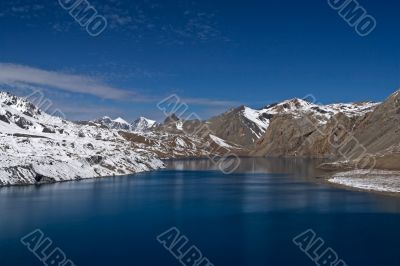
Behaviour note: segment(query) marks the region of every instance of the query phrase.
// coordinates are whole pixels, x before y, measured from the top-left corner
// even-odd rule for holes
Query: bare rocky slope
[[[348,123],[360,116],[371,111],[377,104],[371,102],[344,104],[320,105],[311,103],[301,99],[292,99],[285,101],[269,105],[259,110],[252,109],[248,107],[242,106],[215,117],[206,122],[213,133],[219,137],[248,148],[251,156],[314,156],[318,157],[330,155],[332,151],[326,147],[321,147],[319,151],[310,151],[305,140],[312,140],[316,142],[320,141],[313,133],[326,126],[334,127],[336,125],[331,124],[332,117],[337,116],[339,119],[342,115],[346,119]]]
[[[280,114],[273,119],[265,134],[258,142],[254,150],[249,154],[257,156],[295,156],[324,158],[330,158],[336,162],[324,165],[325,169],[335,169],[372,168],[394,170],[400,170],[400,130],[399,126],[400,116],[400,92],[398,91],[390,96],[386,101],[380,104],[366,103],[359,103],[353,104],[353,110],[350,112],[342,107],[326,114],[326,120],[318,119],[313,112],[305,111],[299,112],[298,116],[291,114]],[[329,109],[333,106],[324,106]]]
[[[370,112],[377,106],[372,103],[356,103],[352,105],[352,110],[345,108],[341,105],[329,106],[319,106],[306,102],[301,102],[301,108],[291,113],[286,112],[280,113],[273,118],[269,127],[265,134],[257,143],[255,148],[250,154],[260,156],[290,156],[313,157],[333,157],[337,156],[340,150],[340,145],[345,137],[345,132],[352,132],[357,125],[358,120]]]
[[[319,105],[299,99],[292,99],[282,102],[268,105],[258,110],[243,106],[238,107],[205,121],[195,120],[185,121],[172,114],[162,123],[153,126],[144,131],[125,133],[124,136],[129,136],[129,139],[139,142],[144,138],[151,144],[147,148],[153,150],[157,147],[156,152],[163,158],[205,157],[215,150],[210,146],[202,147],[202,143],[223,143],[219,146],[230,147],[230,151],[241,156],[274,156],[335,157],[335,150],[330,141],[325,135],[329,135],[336,131],[339,123],[346,126],[346,130],[351,130],[356,120],[374,109],[377,104],[369,102],[345,104]],[[104,121],[98,126],[110,126],[109,120]],[[92,122],[97,123],[103,120],[97,120]],[[327,132],[321,135],[322,131]]]
[[[346,164],[352,167],[370,168],[390,170],[400,170],[400,90],[390,96],[386,101],[376,107],[373,111],[357,120],[355,126],[351,132],[353,139],[357,142],[344,148],[345,154],[359,154],[361,148],[366,155],[364,158],[351,158],[348,160],[343,160],[331,165],[326,165],[327,169],[331,166],[336,167],[341,167]]]

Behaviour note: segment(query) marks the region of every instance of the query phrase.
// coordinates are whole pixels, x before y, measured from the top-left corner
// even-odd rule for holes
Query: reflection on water
[[[357,192],[336,188],[321,182],[316,182],[315,178],[323,174],[315,168],[320,162],[310,160],[245,158],[234,175],[224,175],[208,160],[189,160],[169,161],[167,170],[122,177],[117,177],[37,186],[0,188],[0,258],[3,265],[39,265],[35,259],[19,242],[20,237],[37,228],[41,229],[63,247],[77,265],[108,265],[112,264],[145,265],[180,265],[155,241],[155,236],[172,226],[177,226],[210,257],[215,265],[310,265],[309,259],[292,245],[291,238],[311,227],[339,251],[349,265],[395,265],[392,257],[386,255],[396,251],[396,242],[400,237],[400,199],[362,192]]]
[[[265,211],[291,209],[294,210],[304,210],[311,207],[314,210],[321,212],[328,212],[338,210],[354,213],[361,212],[389,212],[400,213],[400,199],[391,197],[381,196],[364,192],[357,192],[339,189],[332,186],[318,179],[328,173],[316,167],[325,161],[319,160],[296,158],[241,158],[240,165],[234,174],[226,176],[226,179],[207,180],[208,184],[222,184],[225,186],[231,183],[238,185],[242,189],[240,197],[243,199],[243,211]],[[196,171],[203,170],[207,171],[212,170],[218,172],[218,167],[210,160],[205,159],[201,160],[175,160],[167,161],[167,169],[177,169],[181,171]]]
[[[241,158],[239,168],[234,172],[239,173],[281,173],[294,174],[295,176],[312,177],[317,176],[323,172],[317,170],[317,166],[323,162],[322,160],[318,160],[295,158]],[[168,169],[185,170],[213,170],[217,171],[219,170],[218,166],[208,159],[198,160],[194,159],[192,160],[174,160],[166,161]]]

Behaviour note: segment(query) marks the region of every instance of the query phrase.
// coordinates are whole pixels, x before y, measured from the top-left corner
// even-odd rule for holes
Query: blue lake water
[[[264,265],[316,265],[313,261],[292,242],[293,238],[309,228],[325,241],[325,247],[331,247],[349,266],[400,265],[399,249],[400,239],[400,198],[342,189],[328,185],[316,178],[323,174],[314,169],[315,162],[305,160],[263,159],[243,159],[241,167],[233,175],[225,175],[213,168],[212,164],[206,160],[171,161],[167,170],[129,176],[36,186],[0,188],[0,265],[43,265],[20,241],[21,237],[38,228],[52,240],[54,247],[60,247],[77,266],[90,265],[152,265],[175,266],[183,265],[157,241],[157,236],[171,227],[175,227],[216,266],[247,265],[251,266]]]

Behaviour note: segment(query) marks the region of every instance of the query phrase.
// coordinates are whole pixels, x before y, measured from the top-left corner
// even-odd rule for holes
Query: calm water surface
[[[227,176],[215,170],[208,160],[171,161],[167,170],[130,176],[38,186],[0,188],[0,265],[44,265],[19,242],[21,237],[38,228],[51,238],[54,245],[60,247],[77,266],[90,265],[152,265],[175,266],[182,265],[156,241],[156,236],[175,225],[215,266],[256,265],[316,265],[292,243],[292,238],[311,227],[349,266],[390,265],[400,265],[399,249],[400,239],[400,198],[383,196],[374,194],[340,189],[319,182],[314,179],[322,174],[315,170],[313,161],[265,159],[245,159],[237,173]]]

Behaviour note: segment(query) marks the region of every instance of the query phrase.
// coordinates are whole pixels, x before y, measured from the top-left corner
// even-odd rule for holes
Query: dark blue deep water
[[[206,160],[170,162],[167,170],[130,176],[36,186],[0,188],[0,266],[29,265],[44,265],[19,242],[21,237],[36,229],[40,230],[53,241],[53,245],[61,248],[77,266],[92,265],[130,265],[143,266],[152,265],[175,266],[182,265],[156,239],[157,235],[172,227],[178,228],[215,266],[256,265],[310,265],[316,265],[292,243],[292,238],[310,228],[350,266],[379,266],[400,265],[399,249],[400,243],[400,198],[342,189],[328,185],[316,178],[323,174],[314,170],[314,162],[299,160],[245,159],[237,173],[228,176],[212,169],[212,165]]]

